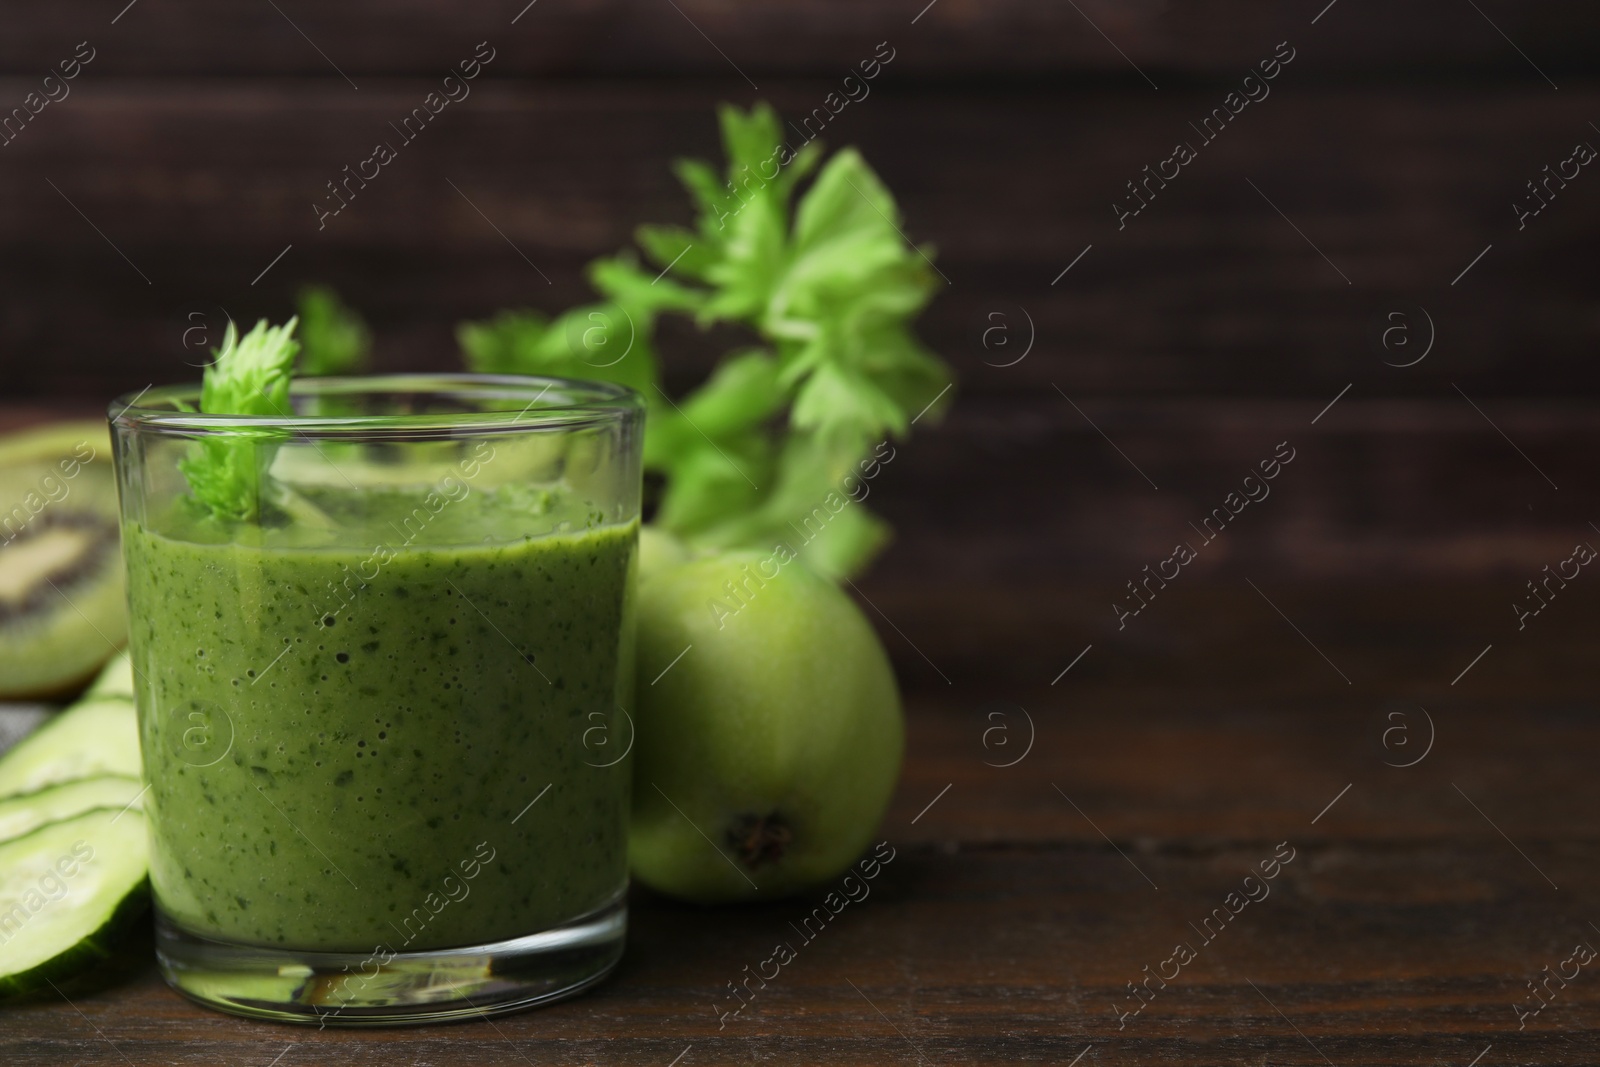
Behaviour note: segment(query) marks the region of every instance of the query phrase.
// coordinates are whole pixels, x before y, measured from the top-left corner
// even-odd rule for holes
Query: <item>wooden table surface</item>
[[[319,1031],[234,1019],[193,1006],[162,986],[143,940],[102,986],[0,1012],[0,1060],[9,1065],[172,1064],[416,1064],[1013,1063],[1580,1064],[1600,1059],[1600,966],[1591,963],[1520,1026],[1516,1006],[1537,1007],[1526,983],[1560,967],[1580,944],[1600,946],[1600,813],[1592,783],[1600,736],[1591,677],[1600,620],[1580,602],[1557,606],[1522,633],[1482,608],[1504,598],[1503,583],[1357,585],[1206,582],[1173,591],[1121,635],[1094,632],[1102,598],[1094,589],[1018,591],[973,584],[932,589],[879,581],[862,589],[905,633],[884,627],[907,689],[910,736],[904,779],[881,832],[896,854],[870,892],[807,943],[794,930],[816,899],[712,910],[681,906],[635,891],[629,947],[620,970],[598,990],[573,1001],[499,1020],[380,1032]],[[799,954],[736,1018],[726,988],[787,939]],[[1139,1011],[1128,984],[1165,970],[1182,942],[1194,955]],[[1287,856],[1271,881],[1244,881],[1263,862]]]

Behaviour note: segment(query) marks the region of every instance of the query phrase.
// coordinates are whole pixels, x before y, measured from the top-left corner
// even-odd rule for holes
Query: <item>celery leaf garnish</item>
[[[200,402],[201,413],[283,417],[289,414],[288,391],[299,344],[292,337],[297,319],[273,328],[263,319],[241,339],[230,321],[221,348],[214,352],[215,360],[205,369]],[[259,517],[264,499],[272,496],[264,476],[281,433],[267,430],[232,429],[209,431],[195,442],[190,456],[179,463],[197,502],[219,520],[252,521]]]

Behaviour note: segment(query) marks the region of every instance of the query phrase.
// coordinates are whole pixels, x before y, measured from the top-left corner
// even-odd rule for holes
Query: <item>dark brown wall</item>
[[[282,315],[302,282],[328,281],[370,317],[385,369],[453,366],[453,323],[517,303],[552,309],[583,298],[582,264],[625,243],[636,223],[688,217],[669,161],[715,150],[714,103],[768,98],[790,116],[807,112],[885,40],[896,57],[825,134],[832,145],[858,144],[901,199],[912,238],[934,244],[949,284],[925,320],[925,335],[962,373],[961,398],[945,427],[917,435],[877,499],[901,527],[889,574],[963,573],[979,581],[1124,580],[1160,556],[1285,438],[1302,456],[1203,563],[1215,573],[1358,577],[1540,567],[1600,517],[1593,476],[1600,308],[1595,296],[1600,166],[1590,165],[1520,232],[1511,204],[1580,140],[1600,147],[1600,86],[1585,75],[1600,42],[1600,18],[1585,3],[1115,2],[785,0],[759,5],[690,1],[327,4],[140,0],[113,22],[121,3],[35,5],[5,12],[0,37],[0,109],[14,106],[85,39],[96,58],[0,155],[0,372],[7,401],[70,397],[92,406],[118,391],[194,375],[181,340],[191,312]],[[451,106],[343,213],[319,232],[311,203],[482,40],[497,51],[467,100]],[[1179,139],[1284,40],[1296,57],[1220,137],[1120,230],[1111,204]],[[686,330],[670,344],[671,379],[684,386],[702,374],[717,349]],[[1382,348],[1382,329],[1400,321],[1414,344]]]

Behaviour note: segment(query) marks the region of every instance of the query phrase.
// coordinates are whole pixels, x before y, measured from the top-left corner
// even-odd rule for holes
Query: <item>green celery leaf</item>
[[[764,162],[775,157],[783,140],[781,123],[775,111],[770,105],[760,102],[743,114],[737,107],[725,104],[719,107],[718,114],[730,181],[737,182],[740,175],[747,173],[756,174]]]
[[[870,450],[860,438],[844,433],[830,441],[815,433],[791,432],[773,475],[774,483],[759,508],[741,513],[728,513],[722,521],[691,533],[690,540],[697,545],[714,548],[752,547],[769,550],[779,543],[789,545],[819,573],[834,579],[857,575],[889,541],[889,526],[873,515],[865,502],[872,491],[872,479],[884,469],[872,456],[881,456],[885,442]]]
[[[795,214],[794,235],[796,244],[802,248],[812,247],[857,231],[875,232],[884,227],[898,234],[900,223],[898,207],[886,187],[854,148],[846,148],[835,154],[819,174],[817,180],[797,206]]]
[[[793,256],[772,294],[763,325],[778,336],[811,337],[819,320],[840,322],[867,314],[909,315],[918,311],[928,298],[927,263],[906,243],[898,228],[898,209],[878,178],[851,148],[832,157],[797,207]]]
[[[462,323],[456,332],[471,369],[483,373],[538,375],[613,382],[630,386],[648,396],[656,377],[656,361],[639,322],[649,314],[630,312],[626,306],[612,302],[571,308],[552,321],[536,311],[503,312],[487,322]]]
[[[809,376],[797,394],[791,416],[791,423],[799,430],[815,430],[825,437],[831,437],[841,428],[856,430],[862,437],[879,438],[890,432],[900,437],[907,430],[907,417],[893,399],[865,375],[851,368],[835,363],[825,363]]]
[[[299,337],[301,352],[296,372],[304,377],[358,373],[367,366],[371,343],[370,332],[357,314],[341,302],[332,289],[327,287],[310,287],[301,292],[299,300]]]
[[[705,295],[702,291],[686,287],[660,273],[643,271],[639,268],[636,258],[629,253],[595,260],[588,268],[589,279],[598,291],[634,315],[644,315],[652,322],[655,315],[662,311],[694,312],[704,303]]]
[[[763,437],[753,434],[713,444],[696,435],[699,445],[687,444],[671,465],[669,479],[655,520],[663,527],[681,536],[692,535],[713,525],[727,516],[748,513],[758,507],[761,497],[761,486],[768,476],[767,443]]]
[[[714,242],[706,239],[697,232],[675,226],[642,225],[635,231],[636,240],[650,259],[664,271],[694,279],[704,279],[707,273],[720,261],[722,254],[720,240]]]
[[[731,354],[722,361],[709,379],[681,404],[682,413],[691,424],[713,440],[747,431],[759,425],[782,409],[788,398],[778,379],[778,362],[769,354],[759,349]]]
[[[470,368],[481,373],[518,374],[613,382],[637,390],[646,400],[645,450],[647,467],[658,470],[670,453],[660,439],[670,428],[662,408],[664,396],[656,386],[660,374],[651,339],[655,314],[651,308],[608,302],[574,307],[551,320],[535,311],[503,312],[487,322],[462,323],[456,332]],[[602,268],[607,261],[596,261],[596,273],[622,288],[632,283],[619,282],[625,267]],[[665,295],[657,299],[678,300],[678,295]],[[665,294],[680,290],[674,285]]]
[[[492,374],[519,373],[527,374],[540,373],[532,364],[536,361],[535,349],[549,328],[549,319],[539,311],[502,311],[487,322],[471,322],[459,324],[456,335],[469,368],[475,372]]]
[[[650,395],[658,378],[658,364],[650,340],[653,316],[647,309],[631,309],[625,304],[609,302],[582,306],[563,313],[553,323],[540,350],[542,366],[549,368],[537,372],[584,380],[607,381],[627,386],[641,393],[649,404],[656,402]]]
[[[835,581],[852,578],[861,573],[892,539],[892,531],[888,524],[869,510],[866,505],[850,501],[813,535],[816,519],[801,523],[807,537],[792,546],[811,569],[821,575]]]
[[[859,334],[863,352],[857,362],[863,372],[901,411],[930,425],[940,420],[953,395],[953,378],[949,368],[921,344],[902,321],[894,320],[873,325]]]
[[[738,206],[712,166],[703,161],[686,159],[677,161],[673,170],[694,201],[699,214],[699,227],[702,237],[712,244],[721,243],[716,238],[721,229],[721,221],[725,215]]]
[[[202,413],[286,417],[289,413],[288,389],[299,344],[292,337],[298,320],[292,319],[282,327],[271,327],[263,319],[241,339],[230,321],[223,344],[204,373],[200,405]],[[277,495],[264,476],[283,432],[262,430],[230,430],[209,433],[195,442],[188,457],[178,463],[197,501],[219,520],[253,521],[261,514],[262,504]]]
[[[821,149],[809,144],[785,168],[781,125],[775,111],[763,103],[746,115],[727,105],[718,110],[728,157],[726,193],[716,206],[714,218],[701,217],[701,234],[713,233],[722,253],[721,261],[706,265],[703,278],[718,289],[701,314],[702,321],[733,320],[751,322],[760,320],[788,261],[789,200],[795,184],[814,164]]]
[[[703,445],[703,441],[677,408],[670,404],[665,394],[657,387],[650,398],[652,406],[647,409],[645,437],[643,451],[643,467],[648,471],[670,474],[674,467]]]
[[[753,322],[762,317],[772,291],[781,278],[787,256],[785,208],[763,190],[759,192],[734,215],[726,219],[722,242],[723,258],[707,269],[706,280],[716,289],[699,316],[704,323],[725,320]]]

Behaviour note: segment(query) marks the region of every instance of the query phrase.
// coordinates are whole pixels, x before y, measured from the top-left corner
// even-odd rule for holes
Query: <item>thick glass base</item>
[[[156,909],[157,952],[164,978],[175,990],[202,1004],[242,1016],[319,1026],[391,1026],[468,1019],[511,1012],[574,995],[604,979],[621,957],[627,925],[627,903],[621,899],[562,927],[498,943],[432,951],[359,953],[311,952],[229,944],[190,934]]]

